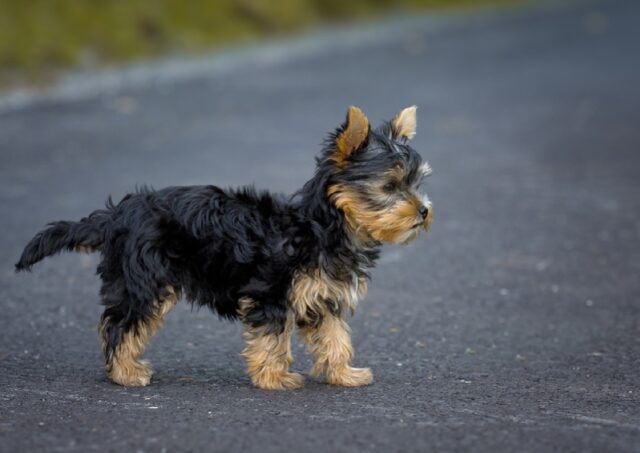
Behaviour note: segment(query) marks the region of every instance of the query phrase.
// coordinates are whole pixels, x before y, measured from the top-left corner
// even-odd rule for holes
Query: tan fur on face
[[[255,328],[246,323],[243,335],[246,341],[246,346],[242,353],[247,362],[247,371],[254,385],[262,389],[281,390],[299,388],[304,385],[304,379],[300,374],[288,372],[293,359],[291,348],[291,337],[293,332],[295,319],[292,313],[287,319],[284,331],[278,334],[266,332],[265,327]],[[242,319],[252,308],[254,301],[249,298],[242,298],[239,303],[239,314]]]
[[[359,148],[366,139],[369,131],[369,123],[367,118],[359,108],[352,106],[348,110],[346,126],[344,130],[336,139],[336,150],[334,154],[334,160],[338,166],[342,166],[344,162],[355,150]]]
[[[399,112],[392,121],[391,124],[393,131],[395,137],[409,140],[413,139],[416,133],[417,123],[416,114],[417,106],[408,107]]]
[[[329,197],[333,200],[336,207],[342,210],[349,225],[356,235],[364,239],[372,239],[394,243],[404,243],[416,238],[419,232],[415,226],[422,221],[417,215],[422,202],[416,197],[412,197],[398,201],[391,208],[380,211],[371,211],[366,209],[365,204],[361,201],[359,193],[344,185],[337,184],[329,187],[328,192]]]
[[[370,384],[374,378],[369,368],[354,368],[350,366],[353,354],[349,327],[344,319],[334,316],[323,317],[321,324],[316,327],[305,327],[300,330],[301,338],[307,345],[309,351],[316,361],[311,371],[312,376],[325,375],[328,383],[341,386],[356,387]]]
[[[152,373],[150,363],[140,359],[150,338],[162,327],[165,315],[174,307],[178,300],[178,296],[171,287],[166,287],[168,295],[161,301],[155,303],[155,311],[152,317],[143,323],[139,323],[135,328],[124,333],[116,349],[111,356],[107,358],[106,372],[114,382],[124,386],[145,386],[149,384]],[[103,333],[106,326],[106,319],[99,328],[103,342],[103,349],[106,353]]]

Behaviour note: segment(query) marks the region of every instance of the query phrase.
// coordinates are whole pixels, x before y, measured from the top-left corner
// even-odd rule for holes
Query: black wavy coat
[[[201,306],[207,306],[225,318],[237,318],[239,299],[248,297],[257,302],[243,320],[253,325],[277,331],[284,329],[288,307],[287,299],[294,272],[319,267],[334,279],[350,281],[354,274],[367,277],[366,270],[373,266],[378,254],[378,243],[357,246],[344,232],[344,217],[325,197],[327,174],[321,170],[323,159],[319,159],[319,171],[291,200],[247,187],[226,191],[214,186],[170,187],[157,191],[145,188],[126,196],[115,206],[109,199],[106,209],[96,211],[77,222],[60,221],[52,223],[29,242],[16,266],[16,270],[26,270],[45,257],[64,250],[100,250],[102,258],[97,271],[102,280],[101,296],[106,309],[102,319],[111,318],[110,344],[116,345],[120,335],[152,315],[153,301],[162,300],[169,285],[191,302]]]

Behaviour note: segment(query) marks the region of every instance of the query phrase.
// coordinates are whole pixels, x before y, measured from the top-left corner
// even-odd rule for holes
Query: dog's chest
[[[312,270],[314,271],[295,273],[289,296],[289,302],[298,319],[302,321],[314,321],[327,315],[341,315],[349,310],[354,312],[359,300],[363,298],[367,291],[367,279],[352,272],[346,279],[334,279],[319,269]]]

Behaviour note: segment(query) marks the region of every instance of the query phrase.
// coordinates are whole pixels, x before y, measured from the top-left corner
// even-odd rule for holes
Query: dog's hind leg
[[[158,329],[162,326],[164,317],[178,301],[178,297],[172,287],[168,287],[164,292],[163,296],[150,303],[143,314],[132,311],[127,303],[113,304],[105,298],[107,306],[103,314],[99,328],[106,365],[106,371],[113,382],[124,386],[145,386],[149,384],[152,372],[149,362],[140,359],[149,340]]]
[[[252,312],[255,308],[254,302],[248,298],[242,298],[239,303],[239,314],[245,328],[244,335],[246,346],[242,353],[247,363],[247,370],[254,385],[263,389],[280,390],[300,388],[304,385],[304,379],[301,374],[289,372],[289,368],[293,360],[291,345],[291,339],[294,329],[294,318],[293,313],[288,313],[282,329],[275,328],[270,324],[256,325],[250,321]]]

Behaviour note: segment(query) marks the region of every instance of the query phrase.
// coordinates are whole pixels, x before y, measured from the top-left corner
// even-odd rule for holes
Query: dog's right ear
[[[368,119],[358,107],[351,106],[348,111],[345,123],[341,126],[340,131],[337,135],[335,141],[336,146],[334,156],[335,162],[340,166],[351,156],[353,152],[361,148],[368,138],[370,128]]]

